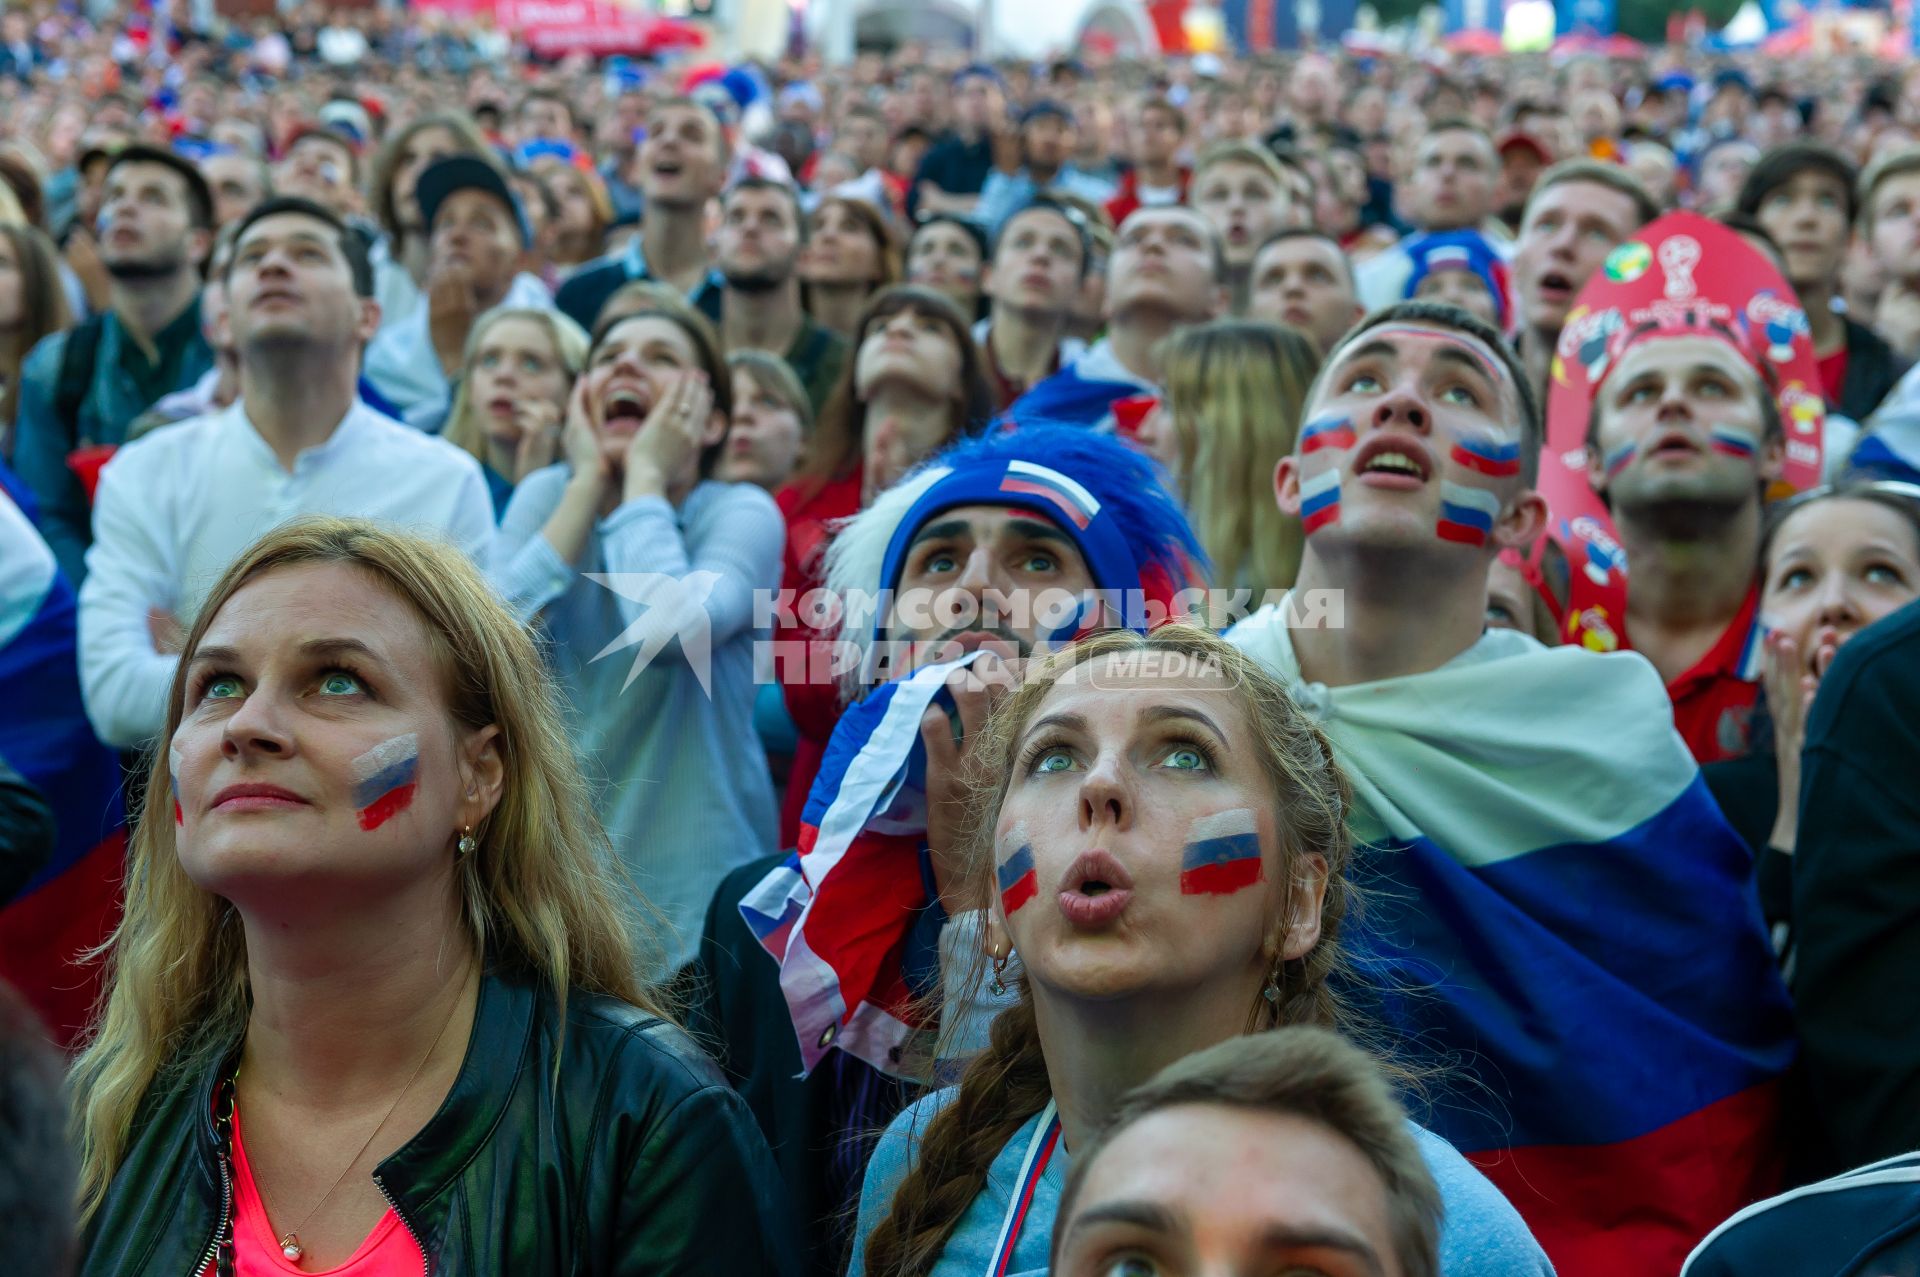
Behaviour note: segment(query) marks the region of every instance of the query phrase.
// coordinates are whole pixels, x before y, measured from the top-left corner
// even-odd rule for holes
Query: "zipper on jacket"
[[[380,1175],[376,1174],[371,1178],[423,1257],[422,1277],[431,1277],[431,1261],[419,1236],[401,1208],[399,1203],[388,1189]]]
[[[217,1267],[218,1245],[230,1226],[233,1197],[230,1164],[226,1156],[222,1154],[219,1158],[222,1184],[222,1209],[220,1219],[205,1252],[189,1277],[198,1277],[205,1272],[210,1264],[215,1265],[215,1277],[220,1277]]]

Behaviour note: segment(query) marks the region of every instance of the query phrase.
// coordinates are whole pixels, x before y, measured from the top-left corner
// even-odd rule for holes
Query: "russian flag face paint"
[[[1351,419],[1336,414],[1311,421],[1301,429],[1299,444],[1301,453],[1305,455],[1328,448],[1351,448],[1356,441]]]
[[[1301,506],[1300,515],[1304,532],[1309,535],[1338,519],[1340,499],[1340,476],[1337,469],[1330,469],[1301,481]]]
[[[1606,452],[1603,457],[1603,468],[1605,476],[1609,481],[1616,477],[1631,465],[1637,455],[1638,447],[1636,442],[1629,440]]]
[[[361,828],[368,831],[376,829],[409,806],[415,794],[418,759],[417,734],[410,733],[391,738],[351,761],[350,769],[353,780],[353,800]]]
[[[1709,429],[1710,446],[1714,452],[1744,459],[1754,457],[1758,446],[1757,440],[1748,432],[1731,426],[1715,425]]]
[[[1503,443],[1496,440],[1473,438],[1462,438],[1453,445],[1450,455],[1452,461],[1466,468],[1490,477],[1500,478],[1518,476],[1521,468],[1519,442]]]
[[[1263,881],[1263,863],[1254,812],[1241,807],[1194,819],[1183,854],[1180,882],[1183,895],[1223,895],[1237,892]]]
[[[1004,916],[1011,917],[1017,910],[1036,897],[1038,890],[1037,872],[1032,847],[1025,841],[1023,828],[1015,831],[1016,846],[1014,851],[998,864],[997,871],[997,883]]]
[[[1500,511],[1500,499],[1493,493],[1485,489],[1443,481],[1441,485],[1442,507],[1436,530],[1440,540],[1472,546],[1484,546],[1490,537],[1494,523]]]
[[[184,824],[184,817],[179,795],[179,775],[181,767],[181,753],[177,745],[170,741],[168,755],[169,779],[174,818],[177,826]]]

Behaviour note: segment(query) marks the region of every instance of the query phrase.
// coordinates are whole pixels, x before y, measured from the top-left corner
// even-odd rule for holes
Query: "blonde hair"
[[[1231,163],[1245,165],[1262,171],[1284,190],[1288,189],[1285,169],[1270,149],[1255,143],[1236,139],[1217,142],[1207,147],[1196,160],[1192,173],[1191,182],[1197,185],[1205,173],[1214,167]]]
[[[995,876],[993,836],[1012,777],[1018,744],[1052,688],[1080,666],[1118,654],[1179,654],[1220,671],[1245,710],[1271,788],[1272,810],[1283,843],[1281,881],[1296,882],[1301,861],[1318,854],[1328,869],[1317,941],[1300,959],[1277,959],[1270,978],[1278,997],[1252,996],[1244,1032],[1299,1023],[1342,1028],[1351,1023],[1330,982],[1345,967],[1339,935],[1354,901],[1346,873],[1352,847],[1345,825],[1353,791],[1325,736],[1270,673],[1209,629],[1174,623],[1145,636],[1122,630],[1103,632],[1043,660],[991,716],[975,748],[980,752],[957,846],[976,898],[990,898]],[[927,1125],[914,1162],[866,1246],[866,1271],[873,1277],[917,1277],[930,1271],[983,1186],[991,1163],[1022,1125],[1045,1107],[1050,1091],[1031,993],[1021,979],[1018,1002],[994,1019],[988,1047],[969,1064],[953,1097]],[[1299,903],[1290,891],[1285,923]]]
[[[1443,1201],[1402,1107],[1380,1066],[1364,1051],[1321,1027],[1295,1026],[1220,1043],[1174,1063],[1121,1098],[1097,1138],[1076,1153],[1056,1210],[1052,1257],[1057,1266],[1071,1214],[1093,1164],[1126,1128],[1169,1108],[1204,1105],[1296,1117],[1326,1128],[1358,1150],[1383,1182],[1389,1231],[1402,1277],[1438,1277],[1438,1240]]]
[[[1263,591],[1291,588],[1299,569],[1305,539],[1299,520],[1279,511],[1272,482],[1277,462],[1294,451],[1306,397],[1321,364],[1317,346],[1295,330],[1271,324],[1229,319],[1178,330],[1163,342],[1160,351],[1170,413],[1178,436],[1181,463],[1180,494],[1215,571],[1215,589],[1252,588],[1256,606]]]
[[[463,355],[463,373],[441,436],[485,464],[488,459],[486,430],[470,398],[474,360],[487,333],[500,322],[516,319],[535,323],[543,328],[558,360],[571,380],[578,377],[585,365],[589,343],[588,335],[574,320],[557,310],[525,306],[498,306],[482,314],[472,325]]]
[[[229,567],[208,597],[186,641],[170,690],[166,723],[146,758],[147,794],[166,793],[165,749],[183,717],[187,667],[212,620],[239,589],[271,572],[309,564],[351,564],[412,607],[422,620],[452,720],[468,729],[497,724],[504,775],[499,805],[474,832],[478,847],[458,861],[463,919],[477,952],[503,952],[537,975],[563,1005],[569,989],[605,994],[658,1014],[662,1003],[641,983],[628,916],[608,883],[615,875],[608,839],[595,817],[566,732],[557,692],[532,635],[499,602],[485,579],[457,549],[356,520],[314,518],[287,524],[267,534]],[[250,996],[242,919],[232,904],[190,881],[178,858],[174,823],[166,803],[148,801],[140,812],[130,841],[124,916],[107,945],[110,989],[92,1038],[70,1073],[76,1139],[81,1152],[80,1217],[83,1224],[99,1206],[122,1161],[141,1101],[155,1082],[191,1076],[239,1038],[247,1021]]]

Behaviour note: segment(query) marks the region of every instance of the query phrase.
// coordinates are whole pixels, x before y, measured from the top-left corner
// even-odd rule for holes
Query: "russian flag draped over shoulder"
[[[922,855],[926,825],[923,789],[914,776],[922,715],[941,693],[950,672],[978,658],[974,652],[960,661],[925,667],[907,678],[880,686],[846,710],[837,724],[802,815],[798,849],[744,897],[739,908],[748,926],[781,967],[780,983],[794,1024],[804,1069],[809,1073],[835,1046],[892,1075],[911,1073],[908,1045],[922,1026],[907,979],[906,960],[915,927],[933,901]]]
[[[1227,637],[1293,685],[1299,701],[1320,719],[1355,784],[1356,879],[1371,892],[1355,947],[1370,987],[1357,994],[1401,1048],[1443,1066],[1428,1123],[1475,1161],[1520,1210],[1563,1277],[1675,1272],[1699,1238],[1734,1211],[1777,1188],[1776,1089],[1793,1056],[1790,1016],[1753,891],[1751,855],[1718,811],[1678,733],[1659,676],[1637,653],[1598,654],[1496,629],[1438,671],[1337,689],[1302,682],[1281,603],[1239,624]]]
[[[65,1047],[77,1040],[99,990],[100,964],[80,965],[77,955],[105,940],[117,919],[125,843],[119,767],[114,755],[96,740],[84,710],[78,678],[75,598],[46,545],[14,502],[0,491],[0,719],[0,756],[42,792],[57,817],[57,842],[51,860],[0,913],[0,976],[20,989]]]

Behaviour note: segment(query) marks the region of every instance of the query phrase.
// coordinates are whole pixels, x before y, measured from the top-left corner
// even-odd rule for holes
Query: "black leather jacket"
[[[375,1168],[375,1179],[428,1259],[426,1277],[548,1277],[788,1274],[797,1273],[797,1250],[780,1184],[762,1136],[742,1102],[710,1061],[678,1029],[615,999],[572,993],[560,1027],[552,997],[531,978],[490,970],[483,980],[465,1061],[441,1109],[414,1138]],[[232,1051],[192,1075],[163,1076],[143,1101],[125,1157],[87,1231],[79,1273],[85,1277],[198,1277],[229,1214],[230,1174],[212,1118],[215,1088],[233,1062]],[[554,1081],[555,1051],[563,1045],[558,1083]]]

